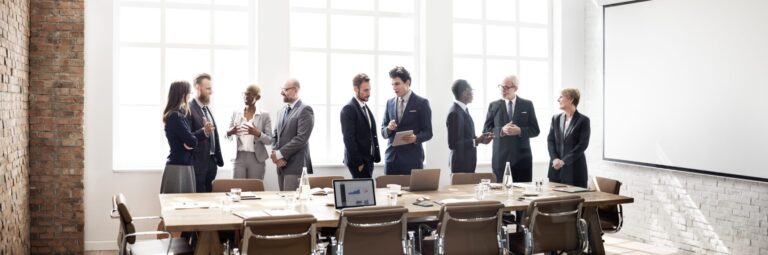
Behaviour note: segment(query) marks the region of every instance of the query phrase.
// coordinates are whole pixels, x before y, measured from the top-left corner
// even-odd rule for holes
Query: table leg
[[[588,227],[588,233],[589,247],[593,254],[604,255],[605,253],[604,246],[602,238],[602,231],[597,213],[597,207],[583,207],[583,218],[587,221]]]
[[[198,237],[197,244],[195,248],[195,255],[219,255],[223,253],[221,245],[219,241],[218,231],[198,231]]]

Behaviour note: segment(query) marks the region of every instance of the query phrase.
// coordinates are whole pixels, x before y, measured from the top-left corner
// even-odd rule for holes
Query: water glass
[[[401,185],[395,184],[389,184],[387,185],[388,191],[388,195],[389,205],[393,206],[397,205],[398,195],[401,190]]]
[[[222,213],[227,214],[231,213],[231,209],[232,201],[230,197],[226,197],[221,198],[219,202],[220,202],[220,206]]]
[[[536,191],[540,191],[539,192],[543,191],[544,178],[536,178],[535,181]]]
[[[241,199],[241,195],[242,189],[240,188],[231,188],[230,191],[230,196],[232,197],[232,201],[235,202],[239,202]]]
[[[475,195],[475,199],[480,200],[484,200],[486,191],[486,186],[485,188],[483,184],[478,184],[474,189]]]
[[[284,198],[286,203],[286,207],[289,209],[294,209],[296,205],[296,202],[297,198],[296,194],[290,193],[286,194],[285,193]]]

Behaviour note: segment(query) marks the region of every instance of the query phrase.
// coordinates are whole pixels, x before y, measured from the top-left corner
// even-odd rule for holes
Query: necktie
[[[216,146],[215,142],[215,138],[214,134],[209,134],[210,152],[211,156],[215,154],[215,146]],[[203,109],[207,119],[211,122],[213,121],[213,119],[209,109],[207,106],[204,106]]]
[[[400,123],[400,121],[402,118],[404,110],[404,99],[401,97],[398,98],[397,113],[398,123]]]
[[[287,118],[288,120],[288,116],[289,116],[292,109],[289,105],[286,110],[282,119],[282,124],[280,125],[284,128]]]
[[[513,104],[511,100],[510,99],[507,103],[507,112],[509,120],[512,121],[513,117],[514,108],[513,110]]]

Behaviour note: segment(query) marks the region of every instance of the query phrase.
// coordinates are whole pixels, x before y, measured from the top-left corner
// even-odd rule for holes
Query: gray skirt
[[[185,165],[166,165],[163,173],[160,191],[161,194],[170,193],[196,193],[195,176],[193,166]]]

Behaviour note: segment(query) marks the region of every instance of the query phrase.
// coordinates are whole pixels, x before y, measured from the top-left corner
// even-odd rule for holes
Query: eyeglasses
[[[518,87],[514,85],[510,86],[504,86],[503,84],[499,84],[498,87],[503,90],[517,89],[516,88]]]

